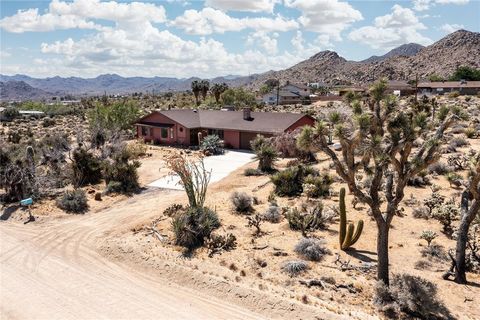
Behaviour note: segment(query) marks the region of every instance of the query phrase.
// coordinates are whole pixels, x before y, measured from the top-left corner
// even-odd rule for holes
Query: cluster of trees
[[[228,85],[225,83],[215,83],[210,88],[210,82],[207,80],[194,80],[191,84],[191,88],[193,93],[195,97],[196,104],[199,105],[200,103],[200,99],[199,101],[200,95],[205,102],[205,100],[209,91],[211,92],[215,99],[216,103],[219,103],[221,95],[228,89]]]
[[[434,74],[429,77],[429,80],[433,82],[439,82],[447,80],[452,81],[458,81],[462,80],[471,81],[480,81],[480,70],[472,67],[466,66],[461,66],[456,69],[456,70],[451,76],[446,79],[438,75]]]

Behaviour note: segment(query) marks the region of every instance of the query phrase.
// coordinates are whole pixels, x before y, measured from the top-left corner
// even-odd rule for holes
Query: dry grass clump
[[[240,192],[236,191],[231,195],[230,199],[233,206],[234,210],[238,213],[248,214],[254,211],[253,206],[254,201],[252,197],[246,193],[244,192]]]
[[[263,219],[272,223],[279,223],[282,219],[282,213],[280,207],[276,206],[278,205],[271,204],[267,209],[263,215]]]
[[[304,272],[308,269],[308,264],[304,261],[296,260],[292,260],[294,261],[288,261],[282,266],[282,270],[290,276],[293,277],[298,275]]]
[[[311,261],[318,261],[322,260],[324,256],[330,253],[330,252],[326,246],[326,242],[324,239],[306,238],[302,238],[296,245],[294,249],[295,252],[304,258]]]

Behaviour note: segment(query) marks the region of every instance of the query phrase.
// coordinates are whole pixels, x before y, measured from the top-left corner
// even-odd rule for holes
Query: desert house
[[[436,94],[442,95],[443,94],[453,92],[455,91],[462,95],[477,95],[480,91],[480,81],[450,81],[428,82],[422,82],[417,85],[419,94],[423,94],[427,95]]]
[[[265,104],[272,105],[277,105],[277,97],[278,99],[278,104],[282,105],[287,104],[296,104],[301,103],[306,99],[308,99],[311,93],[311,89],[308,85],[290,83],[288,80],[287,83],[277,89],[274,89],[270,92],[262,96],[262,100]]]
[[[314,126],[315,119],[305,114],[293,113],[259,112],[252,112],[248,107],[242,111],[201,110],[191,109],[177,109],[156,111],[138,120],[135,124],[138,138],[148,142],[167,145],[176,145],[193,146],[198,145],[202,137],[214,134],[218,135],[224,142],[227,148],[240,149],[250,149],[250,142],[259,134],[268,137],[285,132],[289,132],[306,125]]]

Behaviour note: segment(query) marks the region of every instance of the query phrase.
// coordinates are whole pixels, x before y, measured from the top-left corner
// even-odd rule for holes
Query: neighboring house
[[[418,84],[418,93],[427,95],[432,94],[443,94],[455,91],[459,92],[462,95],[477,95],[480,91],[480,81],[444,81],[442,82],[423,82]]]
[[[338,95],[341,96],[342,96],[349,92],[354,92],[359,94],[363,94],[367,92],[367,89],[363,87],[342,87],[337,89],[338,91]]]
[[[259,112],[251,112],[249,108],[242,111],[228,111],[181,109],[171,109],[173,110],[156,111],[138,120],[135,124],[137,132],[137,137],[149,142],[151,141],[158,144],[191,146],[199,144],[199,140],[207,135],[216,134],[224,141],[226,147],[237,149],[250,149],[250,142],[259,134],[267,137],[294,130],[299,127],[307,125],[313,126],[315,121],[312,117],[303,114],[291,113]]]
[[[305,97],[304,97],[297,93],[281,90],[278,93],[278,104],[282,105],[287,104],[300,104]],[[262,97],[262,101],[266,104],[271,105],[276,105],[277,103],[277,92],[278,91],[274,90],[271,92],[266,94]]]
[[[282,105],[289,104],[298,104],[302,103],[306,99],[308,99],[311,94],[311,88],[305,85],[294,84],[287,82],[287,84],[277,89],[274,89],[270,92],[262,96],[261,100],[266,104],[271,105],[277,105],[277,97],[278,99],[278,104]]]
[[[415,87],[407,83],[407,81],[403,81],[391,80],[387,82],[387,88],[386,93],[389,94],[393,94],[399,96],[406,96],[415,94]]]

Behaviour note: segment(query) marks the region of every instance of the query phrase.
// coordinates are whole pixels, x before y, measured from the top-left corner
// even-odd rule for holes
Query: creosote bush
[[[85,186],[86,185],[99,183],[102,178],[102,164],[101,160],[97,158],[94,154],[88,151],[81,146],[80,146],[73,151],[72,160],[72,180],[75,187]]]
[[[65,191],[64,193],[57,201],[57,206],[63,210],[69,213],[83,213],[88,210],[88,205],[85,191],[79,189],[75,189],[77,190]]]
[[[294,249],[295,252],[304,258],[311,261],[318,261],[322,260],[324,256],[330,253],[330,252],[326,246],[326,242],[324,239],[308,238],[302,238],[296,245]]]
[[[419,277],[406,274],[394,274],[391,280],[389,288],[382,281],[378,281],[375,290],[375,303],[388,317],[397,319],[406,317],[404,315],[422,319],[426,319],[451,318],[451,315],[442,302],[438,300],[437,293],[437,286],[433,283],[425,279]]]
[[[248,214],[254,211],[253,206],[253,198],[245,192],[240,192],[236,191],[231,195],[230,199],[233,206],[234,210],[238,213]]]
[[[140,188],[137,170],[141,164],[138,160],[131,161],[131,156],[127,149],[123,149],[113,156],[113,162],[104,164],[104,176],[108,192],[115,192],[129,194],[137,192]]]
[[[442,246],[437,244],[432,244],[428,246],[421,249],[422,258],[423,257],[437,261],[447,261],[448,257],[446,252]]]

